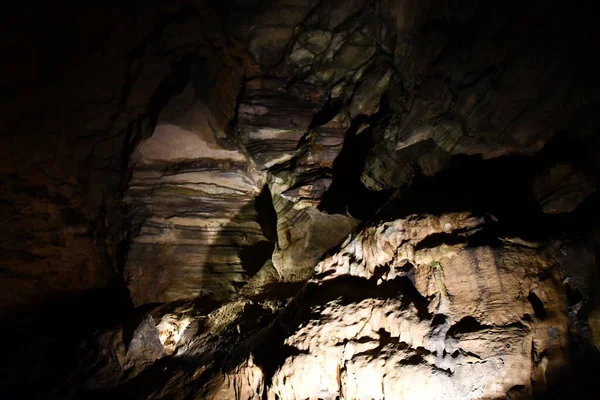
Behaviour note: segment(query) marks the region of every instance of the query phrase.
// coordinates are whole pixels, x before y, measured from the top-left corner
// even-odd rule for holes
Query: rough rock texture
[[[110,387],[133,378],[161,358],[172,355],[178,346],[185,344],[198,330],[203,318],[198,318],[198,313],[188,304],[184,304],[174,307],[159,307],[146,315],[129,320],[125,323],[95,334],[93,338],[82,344],[82,352],[89,357],[82,357],[74,373],[70,378],[73,384],[92,390]],[[89,376],[95,376],[90,381]]]
[[[161,394],[142,394],[151,398],[189,395],[212,399],[277,399],[338,398],[409,399],[526,398],[559,389],[563,379],[576,372],[578,356],[594,349],[589,341],[590,331],[574,310],[589,307],[592,293],[597,293],[597,280],[579,280],[571,273],[582,269],[596,275],[593,257],[588,250],[566,242],[531,242],[515,237],[497,237],[489,234],[495,222],[465,213],[436,216],[415,215],[366,227],[348,237],[340,247],[316,265],[316,274],[266,328],[258,331],[248,318],[252,307],[246,300],[237,300],[203,318],[205,332],[180,347],[174,366],[182,365],[191,357],[199,363],[192,369],[173,368]],[[144,383],[144,372],[131,382],[130,388]],[[254,306],[264,315],[267,305],[260,302]],[[125,388],[111,392],[115,396],[131,393]],[[577,251],[578,258],[568,257],[569,251]],[[577,290],[581,296],[574,300],[571,294]],[[240,335],[242,339],[230,340],[231,335]]]
[[[299,355],[288,357],[273,378],[273,391],[283,398],[303,398],[313,396],[390,399],[435,398],[496,398],[512,391],[531,391],[530,383],[559,371],[563,363],[567,326],[564,296],[561,292],[559,270],[552,271],[554,260],[539,249],[510,245],[468,247],[468,238],[483,227],[482,220],[465,215],[446,215],[441,217],[414,217],[368,228],[349,241],[338,252],[319,263],[317,273],[324,277],[317,281],[320,286],[339,295],[324,304],[311,303],[311,319],[285,340],[285,344],[296,348]],[[367,282],[371,283],[376,298],[353,297],[351,293]],[[457,235],[467,237],[466,243],[434,245],[442,234],[442,242]],[[421,385],[411,385],[417,379]]]
[[[331,184],[333,163],[341,150],[345,133],[338,124],[331,123],[326,127],[314,127],[316,116],[325,106],[325,94],[323,90],[308,84],[287,85],[284,80],[252,80],[247,83],[238,110],[238,127],[243,144],[258,169],[266,173],[266,182],[270,189],[277,220],[277,242],[273,258],[273,264],[283,281],[303,281],[312,274],[312,269],[325,250],[337,244],[356,224],[353,218],[343,215],[330,215],[317,210],[323,195]]]
[[[482,219],[460,214],[437,217],[416,216],[367,228],[354,237],[349,237],[340,250],[317,265],[317,277],[295,301],[288,315],[279,322],[285,331],[283,343],[287,357],[280,357],[268,390],[272,398],[352,398],[396,399],[419,398],[497,398],[505,396],[530,396],[532,391],[544,391],[547,383],[565,373],[568,331],[572,329],[567,314],[567,302],[562,283],[566,266],[559,264],[555,248],[504,238],[500,246],[472,246],[469,239],[479,229],[484,228]],[[267,390],[256,386],[255,391]]]
[[[400,101],[403,112],[396,115],[379,133],[381,139],[368,157],[362,180],[370,188],[398,187],[408,183],[417,168],[427,175],[435,174],[452,154],[480,154],[485,158],[516,154],[532,155],[540,151],[551,138],[580,118],[587,106],[577,100],[586,97],[596,90],[583,83],[586,78],[596,82],[592,87],[597,88],[597,77],[592,77],[588,64],[576,61],[586,53],[577,51],[582,43],[578,32],[563,29],[570,19],[580,20],[582,15],[561,5],[556,8],[538,3],[517,4],[506,1],[489,9],[475,2],[459,7],[440,7],[432,1],[420,8],[409,2],[389,2],[389,9],[380,8],[395,24],[399,37],[380,43],[399,68],[400,90],[407,90],[411,94],[392,97],[391,101]],[[581,137],[592,133],[580,131]],[[491,11],[493,19],[485,18]]]
[[[597,67],[590,58],[600,37],[591,2],[544,1],[464,2],[402,0],[138,1],[114,3],[7,5],[0,30],[6,70],[1,76],[1,161],[0,310],[7,346],[0,397],[47,398],[194,398],[234,399],[493,398],[595,397],[600,344],[600,298],[597,273],[600,248],[598,107],[600,103]]]

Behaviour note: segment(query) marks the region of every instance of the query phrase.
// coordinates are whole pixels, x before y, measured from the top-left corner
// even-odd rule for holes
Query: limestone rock
[[[576,170],[570,165],[566,164],[557,164],[547,169],[535,177],[533,184],[533,189],[543,211],[552,214],[572,211],[586,198],[596,190],[593,180],[584,173]]]
[[[325,94],[323,90],[313,85],[299,84],[288,87],[283,79],[265,79],[263,80],[252,80],[247,83],[240,104],[238,112],[238,122],[242,140],[249,153],[256,162],[259,169],[266,169],[289,160],[294,156],[301,138],[306,134],[314,116],[325,104]]]
[[[316,5],[315,0],[307,0],[293,1],[286,0],[265,4],[253,17],[252,24],[244,34],[248,44],[248,49],[256,61],[262,68],[267,69],[271,68],[276,65],[283,55],[294,33],[294,28],[303,21]],[[244,15],[244,19],[248,19],[248,15]]]
[[[187,343],[198,332],[198,321],[192,308],[188,305],[173,308],[165,307],[155,309],[138,320],[133,320],[98,333],[88,342],[83,343],[79,365],[71,378],[72,383],[79,387],[89,389],[110,388],[134,378],[157,360],[175,353],[177,349]]]
[[[273,264],[283,281],[292,282],[301,282],[312,276],[315,265],[325,252],[339,243],[356,225],[358,221],[350,217],[342,215],[330,215],[309,207],[298,210],[294,207],[294,203],[284,200],[286,199],[275,196],[275,209],[278,214],[278,221],[277,232],[278,238],[277,245],[272,257]]]
[[[105,2],[82,2],[75,7],[39,5],[6,7],[0,38],[7,61],[3,63],[0,129],[0,193],[2,232],[0,239],[0,311],[8,353],[1,372],[0,398],[183,398],[245,399],[368,398],[479,398],[582,397],[593,393],[600,359],[600,311],[597,260],[600,241],[594,191],[600,181],[597,67],[590,60],[600,37],[592,8],[578,2],[516,1],[488,2],[325,0],[241,0],[222,2],[175,0],[167,2],[124,2],[116,8]],[[76,351],[77,342],[94,335],[85,346]]]
[[[431,140],[444,151],[435,156],[437,164],[444,165],[448,154],[481,155],[485,159],[513,155],[535,155],[563,129],[579,107],[571,102],[566,79],[574,81],[582,77],[575,69],[571,69],[572,60],[556,46],[536,44],[541,30],[531,28],[538,23],[512,25],[508,23],[516,14],[513,4],[506,3],[493,10],[494,17],[489,20],[482,17],[487,14],[480,5],[467,4],[451,12],[440,8],[389,2],[386,12],[400,34],[390,43],[395,68],[400,69],[401,85],[390,87],[390,105],[397,110],[398,119],[380,140],[368,159],[363,182],[374,189],[403,187],[404,181],[399,182],[389,170],[394,168],[400,172],[421,163],[421,157],[403,151],[407,146]],[[545,38],[563,35],[549,21],[553,18],[564,19],[546,10],[527,14],[531,21],[539,19],[544,28]],[[432,17],[431,12],[446,22],[444,28],[420,31]],[[460,33],[456,36],[451,32],[480,32],[468,44]],[[521,59],[520,64],[504,63],[501,59]],[[561,85],[551,84],[556,76],[562,76]],[[557,60],[557,50],[564,54],[564,63]],[[383,153],[385,161],[377,161]],[[407,101],[405,91],[410,93]],[[525,50],[530,46],[536,50]]]
[[[485,244],[469,245],[470,239],[488,225],[484,218],[459,213],[436,216],[415,216],[369,226],[350,236],[338,250],[321,261],[316,268],[317,275],[305,287],[271,327],[264,344],[257,344],[252,351],[254,359],[241,364],[224,377],[215,377],[217,394],[234,384],[244,400],[265,394],[269,399],[342,398],[441,399],[494,398],[519,395],[526,397],[546,391],[554,378],[568,366],[569,342],[567,338],[572,322],[566,312],[566,297],[557,263],[563,262],[553,246],[523,246],[507,240],[501,246]],[[278,342],[282,351],[268,351],[263,346],[271,346]],[[265,371],[274,371],[265,377]],[[259,372],[254,365],[262,366]]]
[[[250,171],[246,156],[240,148],[226,147],[219,143],[219,134],[211,124],[211,112],[199,101],[191,85],[166,107],[158,121],[154,134],[140,145],[134,155],[134,165],[126,199],[130,206],[131,225],[136,226],[136,234],[132,241],[125,272],[133,301],[137,305],[158,301],[162,302],[195,297],[201,294],[210,294],[217,298],[226,298],[237,290],[236,285],[242,286],[264,263],[270,256],[272,247],[263,234],[254,202],[260,191],[259,183]],[[258,257],[244,257],[257,251]]]

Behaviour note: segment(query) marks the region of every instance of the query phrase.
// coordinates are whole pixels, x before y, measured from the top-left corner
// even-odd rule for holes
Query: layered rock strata
[[[215,128],[214,118],[207,106],[198,101],[192,85],[167,105],[159,118],[152,137],[140,144],[133,156],[134,164],[125,199],[129,206],[129,216],[135,233],[132,237],[125,270],[125,275],[134,304],[165,302],[206,295],[225,300],[270,258],[273,246],[265,236],[260,224],[255,200],[260,192],[260,176],[252,176],[250,165],[242,149],[234,145],[223,147],[223,134]]]

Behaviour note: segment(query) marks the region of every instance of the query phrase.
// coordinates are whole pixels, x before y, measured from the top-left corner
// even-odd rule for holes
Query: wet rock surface
[[[600,35],[589,2],[473,2],[360,0],[236,1],[192,1],[83,4],[54,15],[51,6],[9,8],[1,37],[9,58],[3,78],[0,177],[3,229],[0,239],[0,301],[5,343],[31,343],[9,346],[0,393],[28,398],[391,399],[596,398],[600,335],[598,169],[598,82],[596,65],[589,58]],[[45,29],[46,35],[34,34],[31,25]]]

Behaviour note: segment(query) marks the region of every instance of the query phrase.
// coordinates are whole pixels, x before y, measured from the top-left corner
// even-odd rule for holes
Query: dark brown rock
[[[592,179],[584,173],[576,170],[570,165],[566,164],[558,164],[551,167],[536,176],[532,186],[543,212],[552,214],[573,211],[586,198],[593,193],[596,189],[595,185]]]

